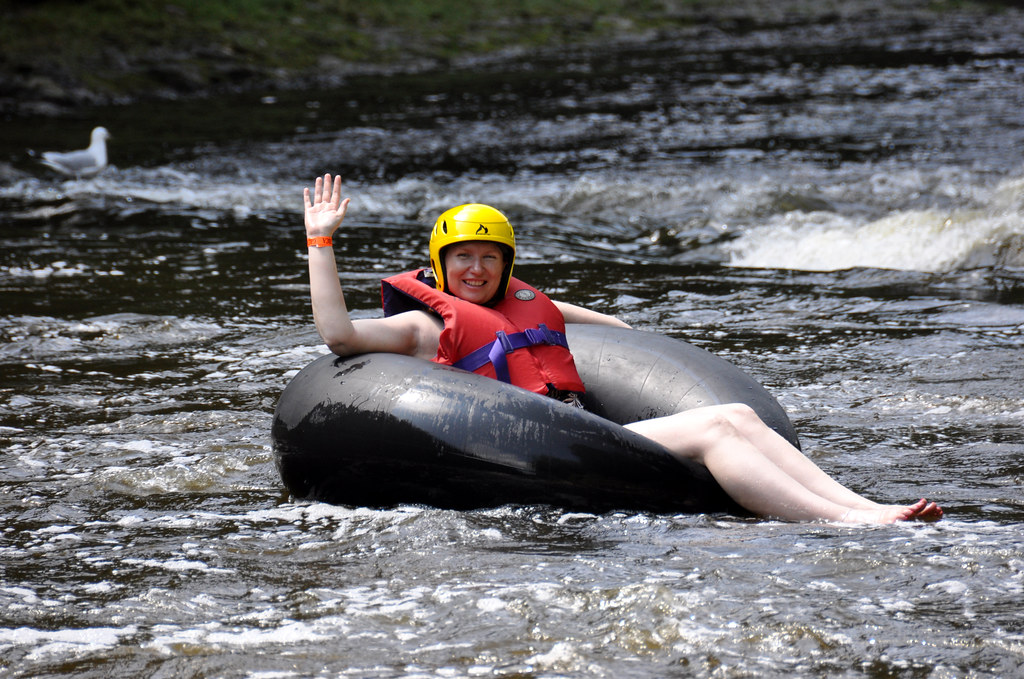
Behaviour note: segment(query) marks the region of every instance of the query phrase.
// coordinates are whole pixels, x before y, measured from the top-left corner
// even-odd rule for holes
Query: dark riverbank
[[[421,3],[355,2],[340,0],[331,3],[284,0],[228,0],[221,2],[138,3],[122,0],[69,4],[4,0],[0,28],[0,114],[68,116],[76,107],[125,104],[146,99],[181,99],[258,90],[275,91],[342,84],[351,75],[470,68],[495,60],[505,60],[602,41],[647,40],[698,31],[745,32],[768,29],[781,23],[837,24],[869,17],[897,33],[902,24],[933,20],[936,12],[963,13],[998,11],[1007,3],[906,0],[884,4],[863,0],[834,3],[807,3],[795,0],[772,3],[738,0],[709,3],[698,0],[593,0],[583,1],[514,0],[493,8],[439,0]]]

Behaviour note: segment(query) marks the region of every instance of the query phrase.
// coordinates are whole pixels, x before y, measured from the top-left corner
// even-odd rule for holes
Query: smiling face
[[[484,304],[490,301],[498,291],[504,268],[504,257],[501,249],[496,243],[479,241],[468,241],[451,245],[444,252],[446,282],[450,293],[469,302]]]

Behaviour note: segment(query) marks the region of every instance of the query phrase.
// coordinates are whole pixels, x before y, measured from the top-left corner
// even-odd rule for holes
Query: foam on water
[[[106,627],[71,630],[41,630],[29,628],[5,629],[0,628],[0,647],[9,650],[18,647],[28,647],[32,650],[26,655],[25,660],[37,660],[53,656],[66,658],[86,655],[117,646],[124,638],[135,634],[138,630],[134,625],[123,628],[112,628]]]
[[[164,657],[205,657],[228,651],[260,654],[266,671],[374,673],[373,659],[404,659],[402,675],[487,672],[548,672],[611,677],[602,657],[623,658],[664,669],[683,659],[694,668],[747,668],[754,656],[763,671],[815,672],[834,661],[860,662],[885,651],[876,631],[826,619],[807,621],[802,603],[826,590],[834,601],[858,596],[845,609],[865,618],[886,617],[886,645],[916,631],[936,611],[963,619],[1007,616],[1004,602],[1020,597],[1024,564],[1002,525],[951,521],[941,525],[868,529],[627,514],[601,516],[515,509],[462,513],[410,507],[384,511],[295,503],[236,512],[181,508],[153,512],[118,508],[85,524],[44,524],[20,539],[28,551],[8,554],[12,561],[44,553],[50,558],[72,550],[85,568],[118,572],[117,584],[87,577],[69,581],[56,590],[45,584],[0,588],[0,603],[28,613],[84,599],[99,626],[49,633],[29,627],[0,629],[0,646],[21,659],[87,656],[122,644]],[[898,578],[876,594],[865,595],[861,580],[880,570],[923,573],[921,578]],[[1020,650],[1020,636],[1008,631],[990,632],[985,648]],[[954,660],[971,635],[946,629],[943,656]],[[962,573],[978,562],[988,564],[983,590]],[[258,553],[262,579],[234,587]],[[627,664],[615,664],[614,676],[632,676]],[[899,662],[918,662],[905,651]]]
[[[952,207],[947,209],[904,210],[890,213],[878,219],[864,219],[827,211],[795,211],[769,218],[767,224],[744,231],[726,247],[734,266],[829,271],[862,267],[940,272],[977,268],[1024,268],[1024,179],[1012,178],[1002,182],[986,195],[976,196],[977,205]]]
[[[803,568],[815,562],[826,582],[802,573],[742,574],[734,563],[746,550],[706,556],[702,566],[681,555],[663,561],[663,571],[635,584],[577,586],[570,573],[596,575],[590,568],[609,567],[604,560],[550,558],[532,564],[532,583],[510,581],[511,573],[484,570],[474,577],[469,570],[440,572],[439,577],[406,582],[399,567],[390,580],[376,579],[349,586],[326,584],[306,592],[306,615],[299,621],[279,607],[258,606],[243,616],[216,622],[157,625],[142,646],[162,653],[203,652],[229,648],[244,649],[288,647],[301,655],[328,638],[340,657],[359,646],[392,657],[414,653],[435,662],[455,648],[473,648],[474,632],[501,627],[506,638],[519,636],[534,648],[533,654],[520,662],[540,668],[582,672],[597,649],[610,647],[627,656],[654,659],[669,654],[697,659],[710,653],[728,665],[740,662],[745,653],[762,653],[780,667],[809,668],[837,648],[870,653],[870,631],[849,630],[826,623],[816,629],[788,622],[789,598],[820,590],[822,582],[835,598],[858,592],[862,570],[878,568],[856,557],[865,547],[851,532],[849,546],[840,552],[806,537],[789,547]],[[968,548],[963,556],[934,557],[921,567],[951,576],[924,583],[907,582],[902,590],[860,601],[860,614],[915,619],[923,607],[952,604],[958,598],[967,615],[986,596],[955,575],[965,559],[976,559],[992,548],[1007,549],[964,528],[952,528]],[[755,599],[762,619],[746,642],[733,636],[750,605],[743,592],[768,578],[774,590]],[[916,557],[920,540],[927,540],[928,531],[911,530],[888,536],[894,551],[890,568]],[[170,571],[207,570],[202,562],[177,557],[159,561],[134,559],[121,560],[125,568],[156,568]],[[593,518],[594,533],[619,530],[624,523]],[[438,615],[448,616],[458,611],[458,622],[441,632],[436,625]],[[549,634],[565,628],[577,630],[570,641],[554,641]],[[803,646],[805,635],[832,640],[825,647]],[[432,521],[429,510],[409,529],[422,530]],[[187,608],[219,607],[219,602],[195,600]],[[427,544],[418,541],[401,548],[420,554]],[[332,530],[333,525],[305,525],[313,533]],[[611,583],[628,574],[623,572],[597,579]],[[691,547],[700,550],[701,536],[690,534]],[[285,533],[269,534],[263,540],[287,539]],[[991,643],[1012,641],[1004,635],[995,634]],[[408,532],[386,522],[377,528]],[[1020,564],[1006,575],[1020,579]],[[386,554],[401,547],[398,543],[385,546]],[[766,528],[770,532],[789,532],[784,527]],[[494,659],[507,668],[510,657]],[[791,655],[780,651],[797,643]],[[689,585],[680,588],[680,572]],[[135,605],[126,601],[123,615]],[[752,539],[745,528],[741,541]],[[460,534],[459,543],[472,537]],[[724,578],[730,580],[727,597]]]
[[[598,169],[580,173],[575,178],[530,175],[474,177],[443,182],[424,178],[347,186],[353,198],[349,220],[376,225],[426,223],[452,204],[489,201],[514,216],[524,235],[539,229],[539,235],[555,238],[551,225],[568,237],[558,244],[564,256],[583,245],[590,254],[609,248],[612,256],[657,256],[658,247],[677,239],[681,248],[710,243],[734,266],[829,271],[859,267],[944,272],[975,268],[1019,268],[1024,266],[1024,177],[1010,176],[991,186],[989,175],[941,165],[928,168],[850,164],[837,173],[797,163],[760,181],[746,162],[699,170],[670,164],[652,163],[627,175]],[[225,212],[241,218],[270,213],[297,214],[304,180],[287,183],[258,178],[207,176],[161,168],[114,172],[104,178],[66,181],[59,193],[33,179],[0,189],[0,194],[34,197],[37,202],[78,203],[81,209],[92,203],[124,213],[166,204],[216,223]],[[0,267],[0,277],[123,276],[120,269],[95,270],[80,263],[58,260]],[[206,247],[207,254],[248,248],[248,243],[227,241]],[[529,260],[538,256],[526,238],[521,255]],[[35,218],[33,207],[20,217]]]

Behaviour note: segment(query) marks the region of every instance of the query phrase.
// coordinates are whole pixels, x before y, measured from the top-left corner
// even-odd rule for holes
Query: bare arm
[[[572,304],[552,300],[554,304],[561,312],[566,323],[598,324],[603,325],[609,325],[618,327],[629,328],[629,325],[615,317]]]
[[[340,283],[334,252],[331,247],[318,247],[310,245],[308,249],[308,259],[311,301],[315,325],[320,335],[331,351],[340,356],[369,352],[386,352],[410,355],[430,359],[436,354],[441,325],[441,321],[422,311],[412,311],[387,318],[351,320]],[[340,226],[347,210],[350,198],[341,199],[341,177],[335,177],[332,185],[331,174],[325,174],[323,178],[317,177],[312,195],[308,187],[304,189],[304,224],[307,238],[331,237]]]

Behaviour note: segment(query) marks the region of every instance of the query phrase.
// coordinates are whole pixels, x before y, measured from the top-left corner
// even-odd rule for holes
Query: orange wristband
[[[321,237],[307,238],[307,246],[320,248],[321,247],[332,247],[332,237],[327,236],[325,237]]]

